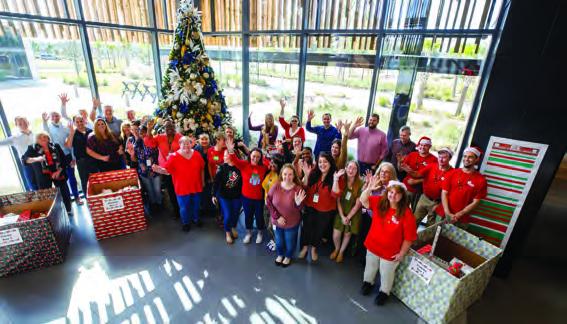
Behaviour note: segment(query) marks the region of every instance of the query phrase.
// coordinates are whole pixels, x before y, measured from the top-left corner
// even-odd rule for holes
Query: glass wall
[[[253,124],[261,123],[265,114],[269,112],[279,115],[279,98],[287,99],[286,117],[302,112],[303,123],[308,109],[316,110],[318,124],[322,112],[331,112],[334,119],[351,119],[377,111],[381,117],[379,128],[385,131],[401,122],[412,126],[414,140],[423,135],[431,135],[435,149],[442,145],[458,149],[465,131],[472,123],[482,80],[485,63],[494,52],[493,42],[500,36],[507,0],[452,1],[434,0],[372,0],[362,1],[340,0],[199,0],[206,49],[233,116],[234,124],[242,131],[246,111],[252,112]],[[125,109],[133,109],[145,114],[155,110],[159,99],[158,80],[165,70],[177,20],[178,0],[77,0],[0,1],[0,95],[7,120],[25,112],[35,130],[39,130],[41,112],[59,109],[58,93],[66,93],[70,96],[69,115],[81,108],[90,108],[93,95],[98,94],[103,102],[113,105],[118,116],[123,117]],[[399,96],[405,94],[406,118],[399,118]],[[249,107],[243,107],[243,92],[248,95]],[[31,17],[13,16],[25,13]]]

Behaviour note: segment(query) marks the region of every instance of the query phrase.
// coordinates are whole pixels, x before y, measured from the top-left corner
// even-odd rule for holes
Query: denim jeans
[[[75,175],[75,171],[74,167],[69,166],[66,168],[66,172],[69,186],[70,186],[71,192],[77,201],[80,198],[78,189],[77,184],[77,180]],[[70,154],[65,157],[70,161],[72,160],[72,156]]]
[[[233,199],[227,199],[220,197],[217,199],[219,200],[220,208],[222,212],[224,222],[224,228],[225,232],[230,232],[232,228],[236,227],[240,213],[240,209],[242,205],[241,198]]]
[[[139,176],[143,186],[148,194],[149,202],[152,204],[162,205],[161,181],[161,177],[158,175],[152,177],[144,176]]]
[[[34,167],[29,164],[24,164],[24,177],[25,189],[28,191],[36,191],[39,189],[38,187],[33,168]]]
[[[179,206],[181,219],[183,225],[189,224],[191,220],[196,221],[199,219],[200,197],[201,193],[192,193],[194,194],[182,195],[177,195],[177,199]]]
[[[276,226],[274,231],[276,247],[277,255],[279,256],[283,256],[287,258],[292,258],[295,252],[297,245],[297,241],[299,228],[299,224],[294,227],[287,229],[280,228]]]
[[[247,197],[242,196],[242,203],[245,214],[245,221],[247,230],[251,230],[253,228],[254,218],[256,221],[256,226],[258,230],[263,230],[265,227],[263,215],[264,199],[258,199],[260,200],[245,198]]]

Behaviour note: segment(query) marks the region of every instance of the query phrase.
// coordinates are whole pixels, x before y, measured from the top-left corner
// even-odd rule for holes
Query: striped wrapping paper
[[[480,171],[486,178],[488,186],[488,195],[471,215],[469,231],[499,247],[504,248],[523,205],[547,148],[545,144],[531,143],[502,138],[491,137]]]

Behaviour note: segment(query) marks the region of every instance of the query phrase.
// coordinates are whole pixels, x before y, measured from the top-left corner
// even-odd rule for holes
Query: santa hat
[[[417,144],[420,145],[432,145],[432,142],[430,138],[425,136],[422,136],[419,140]]]
[[[472,153],[476,155],[477,157],[477,158],[481,156],[483,152],[482,151],[481,149],[477,147],[471,146],[472,147],[467,147],[464,151],[464,153]]]
[[[389,188],[393,186],[399,186],[403,188],[405,192],[406,190],[407,192],[407,188],[405,184],[399,181],[394,180],[390,180],[388,183],[387,188]]]
[[[454,154],[453,152],[450,148],[446,147],[442,147],[444,148],[439,149],[438,152],[439,153],[445,152],[450,155],[451,158]]]

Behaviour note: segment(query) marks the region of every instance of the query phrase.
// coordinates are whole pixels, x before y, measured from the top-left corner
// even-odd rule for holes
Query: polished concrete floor
[[[264,245],[237,243],[229,247],[224,243],[223,234],[210,218],[202,229],[195,228],[187,234],[180,231],[178,223],[165,213],[151,220],[149,230],[101,241],[95,239],[85,206],[75,213],[72,241],[65,263],[49,268],[0,279],[0,323],[103,323],[159,323],[168,321],[174,323],[243,323],[247,322],[260,323],[421,323],[414,313],[394,297],[380,309],[373,304],[373,297],[363,297],[358,294],[363,268],[357,261],[350,259],[338,266],[323,256],[318,264],[299,262],[286,269],[274,267],[272,254],[267,253]],[[503,279],[493,278],[481,300],[455,322],[467,323],[563,323],[567,312],[567,285],[564,278],[567,214],[567,181],[559,180],[554,183],[526,245],[525,251],[516,263],[509,278]]]

